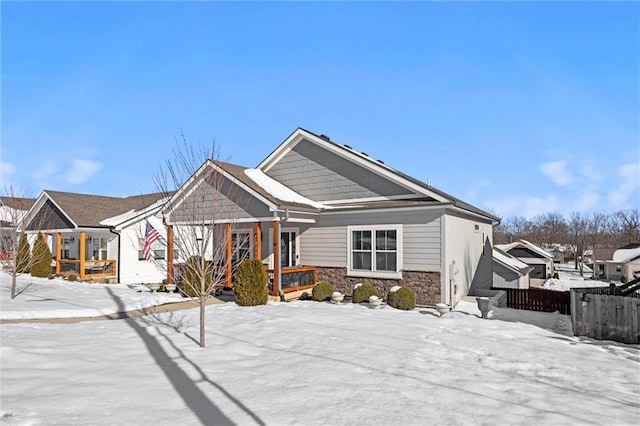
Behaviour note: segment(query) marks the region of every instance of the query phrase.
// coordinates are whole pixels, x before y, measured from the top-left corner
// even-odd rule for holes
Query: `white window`
[[[353,226],[347,227],[348,237],[348,275],[357,276],[402,279],[401,271],[402,263],[402,225],[376,225],[374,226]]]
[[[165,259],[165,255],[166,249],[164,242],[162,240],[158,240],[152,244],[152,257],[157,260],[161,260]],[[138,260],[146,260],[143,251],[145,239],[140,237],[139,241],[138,256]]]

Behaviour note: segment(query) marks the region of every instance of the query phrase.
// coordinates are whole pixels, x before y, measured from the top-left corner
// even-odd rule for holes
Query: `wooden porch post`
[[[61,266],[60,262],[61,258],[61,245],[62,240],[61,233],[59,232],[57,233],[56,234],[56,267],[55,271],[56,275],[60,274]]]
[[[261,239],[261,231],[260,224],[261,223],[257,222],[253,224],[254,236],[254,258],[258,260],[262,260],[261,245],[262,244]]]
[[[174,242],[173,225],[166,225],[167,235],[167,284],[175,284],[174,277]]]
[[[79,257],[80,262],[79,267],[79,275],[81,279],[85,279],[85,263],[86,241],[86,233],[87,232],[83,231],[80,233],[79,250],[80,250]]]
[[[273,221],[273,248],[274,270],[274,274],[272,294],[274,296],[278,296],[280,287],[280,275],[281,271],[280,256],[280,225],[279,221]]]
[[[230,222],[225,224],[226,244],[226,264],[225,283],[225,287],[228,288],[232,287],[232,245],[231,226]]]

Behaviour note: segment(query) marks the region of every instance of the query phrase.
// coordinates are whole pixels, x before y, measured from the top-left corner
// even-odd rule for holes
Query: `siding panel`
[[[267,173],[271,177],[281,182],[295,191],[309,198],[319,201],[373,197],[383,195],[403,195],[412,194],[409,190],[311,142],[304,139],[276,163]]]

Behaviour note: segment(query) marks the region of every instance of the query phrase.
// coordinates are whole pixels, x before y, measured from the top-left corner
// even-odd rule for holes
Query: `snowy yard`
[[[375,311],[363,305],[304,302],[290,302],[245,309],[229,303],[207,307],[207,348],[197,346],[197,310],[180,311],[134,319],[61,324],[31,323],[1,325],[1,398],[0,423],[10,425],[189,425],[204,424],[333,425],[370,424],[419,425],[430,424],[606,424],[619,425],[640,423],[640,346],[572,337],[569,316],[494,308],[492,319],[482,320],[474,304],[462,302],[444,318],[423,307],[407,313],[387,307]],[[86,305],[98,312],[163,303],[162,296],[117,285],[88,285],[23,278],[20,286],[34,283],[14,301],[7,300],[8,278],[0,278],[2,318],[43,316],[43,310],[66,316],[86,316]]]
[[[550,278],[544,284],[542,288],[560,291],[569,291],[572,287],[580,288],[609,286],[609,282],[592,279],[592,272],[590,268],[585,265],[583,271],[583,276],[581,276],[579,270],[575,268],[574,262],[559,264],[555,264],[554,268],[558,275],[558,279]]]

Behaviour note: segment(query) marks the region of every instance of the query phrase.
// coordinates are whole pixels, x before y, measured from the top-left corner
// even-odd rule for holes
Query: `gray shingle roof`
[[[105,219],[119,215],[132,210],[141,210],[153,204],[167,195],[162,193],[145,194],[123,198],[64,192],[45,190],[48,195],[63,211],[68,217],[80,227],[107,227],[99,223]]]
[[[32,198],[15,197],[5,196],[1,196],[0,201],[3,205],[13,209],[28,211],[32,206],[35,203],[36,199]]]

